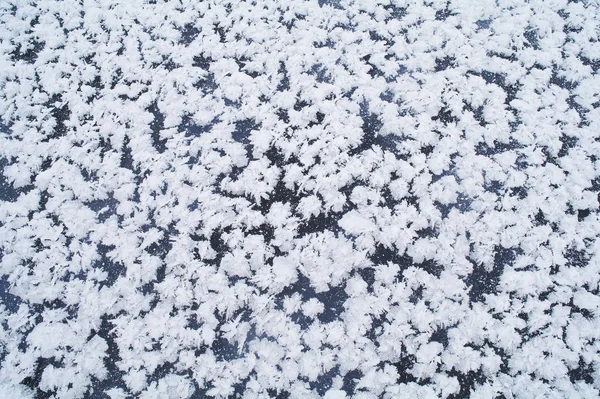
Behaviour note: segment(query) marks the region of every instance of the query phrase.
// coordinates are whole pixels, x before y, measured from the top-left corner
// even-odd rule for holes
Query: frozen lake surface
[[[378,1],[128,2],[69,1],[7,2],[0,6],[0,394],[12,398],[437,398],[600,397],[600,29],[600,5],[593,1]]]

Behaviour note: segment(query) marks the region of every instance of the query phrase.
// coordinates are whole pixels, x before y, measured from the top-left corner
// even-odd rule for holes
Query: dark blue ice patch
[[[22,188],[20,189],[15,189],[13,185],[9,183],[7,179],[4,175],[4,168],[9,164],[8,160],[4,158],[0,158],[0,201],[15,202],[18,198],[21,193],[28,191]]]
[[[318,64],[314,64],[308,72],[309,75],[315,76],[316,79],[318,83],[328,83],[332,84],[333,83],[330,75],[327,68],[322,64],[320,63],[316,63]]]
[[[122,144],[121,151],[120,167],[128,169],[132,171],[135,171],[133,158],[132,151],[129,145],[130,140],[128,136],[125,136]]]
[[[333,378],[339,375],[339,366],[336,366],[326,372],[321,374],[317,377],[316,381],[310,381],[309,385],[312,391],[316,391],[322,397],[331,387],[333,382]]]
[[[20,298],[10,293],[10,284],[8,280],[8,276],[4,275],[5,276],[0,277],[0,303],[4,305],[5,309],[10,313],[17,313],[19,306],[22,302]],[[1,261],[3,253],[0,248],[0,261]]]
[[[110,286],[114,284],[119,277],[124,276],[126,272],[126,268],[122,263],[118,262],[114,262],[108,258],[108,253],[115,248],[112,246],[108,246],[101,244],[97,244],[97,252],[100,256],[100,259],[94,262],[92,265],[94,268],[98,268],[102,270],[107,273],[107,279],[101,282],[100,285]]]
[[[193,88],[200,89],[203,95],[209,95],[213,94],[218,87],[218,85],[215,80],[214,76],[215,75],[211,72],[198,79],[193,85]]]
[[[90,201],[87,204],[88,207],[96,213],[97,220],[101,223],[105,221],[111,217],[111,216],[116,215],[116,211],[119,201],[114,198],[110,197],[105,199],[98,199]]]
[[[328,323],[339,319],[344,310],[344,304],[348,297],[345,291],[345,284],[336,287],[330,286],[327,291],[317,293],[310,283],[310,279],[299,272],[297,283],[290,285],[282,290],[276,297],[277,307],[282,308],[284,299],[291,296],[295,293],[300,293],[303,304],[307,302],[311,299],[315,298],[324,305],[324,311],[318,315],[318,319],[323,323]],[[300,325],[304,329],[308,328],[312,323],[311,319],[302,314],[301,309],[292,316],[293,321]]]
[[[345,212],[329,212],[327,213],[323,212],[319,214],[311,216],[308,220],[303,220],[300,224],[297,231],[297,237],[300,238],[310,234],[328,231],[335,233],[336,237],[341,233],[341,229],[338,223],[343,216]]]
[[[390,90],[388,89],[383,92],[379,96],[382,101],[385,101],[391,103],[394,101],[394,93]]]
[[[558,75],[557,70],[554,70],[550,79],[549,84],[553,85],[552,84],[564,89],[571,91],[577,88],[579,84],[579,82],[568,80],[564,77]]]
[[[180,30],[180,35],[179,42],[187,46],[191,44],[198,36],[201,30],[196,27],[193,23],[186,23]]]
[[[586,383],[592,386],[597,380],[597,374],[594,367],[593,363],[589,362],[590,361],[583,358],[585,357],[580,354],[577,368],[572,369],[568,371],[569,380],[573,383],[581,381]]]
[[[369,70],[368,73],[371,78],[375,78],[379,77],[385,79],[388,84],[395,79],[386,77],[385,73],[372,63],[370,62],[371,54],[369,54],[361,58],[361,59],[365,64],[369,66]],[[376,33],[372,31],[369,31],[372,40],[376,41],[383,40],[387,42],[389,41],[381,37]],[[390,44],[385,44],[388,45]]]
[[[342,390],[349,394],[349,395],[353,395],[359,380],[363,377],[363,373],[359,370],[352,370],[344,375],[343,380]]]
[[[572,246],[570,246],[565,250],[564,255],[565,259],[567,260],[566,265],[568,267],[577,267],[582,268],[588,265],[589,262],[592,257],[586,250],[579,250]]]
[[[522,148],[522,145],[517,141],[511,137],[508,143],[494,141],[491,145],[486,143],[482,141],[478,143],[475,147],[475,151],[477,155],[483,155],[481,156],[491,157],[495,155],[500,154],[504,152],[510,151]]]
[[[408,353],[404,344],[399,342],[401,349],[401,353],[400,358],[397,363],[393,363],[393,365],[396,369],[398,373],[397,383],[403,383],[405,384],[413,382],[423,385],[426,381],[419,381],[410,371],[416,362],[415,356]]]
[[[592,68],[594,74],[598,73],[599,70],[600,72],[600,58],[591,59],[579,53],[578,58],[582,63],[583,65],[588,66]]]
[[[232,138],[236,141],[246,145],[250,145],[250,136],[251,132],[260,128],[261,124],[256,122],[254,119],[243,119],[245,120],[235,121],[235,129],[232,134]]]
[[[0,118],[0,133],[5,134],[10,134],[10,127],[6,124],[5,123],[1,117]]]
[[[103,314],[101,318],[101,323],[97,330],[93,329],[88,337],[88,341],[96,335],[105,340],[108,346],[108,349],[104,358],[103,363],[107,370],[106,378],[100,381],[92,377],[92,382],[85,397],[94,398],[110,389],[119,388],[126,392],[128,391],[127,387],[123,380],[127,372],[121,371],[117,365],[121,358],[118,345],[115,341],[113,330],[115,326],[111,321],[111,317]]]
[[[447,2],[445,8],[443,9],[437,10],[435,14],[435,19],[439,21],[444,21],[449,17],[457,14],[452,12],[449,7],[450,3],[451,2]]]
[[[231,342],[227,339],[223,337],[217,337],[213,342],[211,348],[214,354],[218,361],[229,361],[237,359],[243,356],[244,352],[243,348],[238,348],[237,343]]]
[[[396,152],[396,143],[399,139],[399,137],[394,135],[383,135],[379,134],[383,124],[380,118],[377,114],[370,111],[368,102],[364,101],[360,105],[360,116],[363,121],[362,128],[363,134],[361,142],[359,145],[351,149],[348,153],[350,156],[354,156],[376,146],[384,150]]]
[[[153,120],[150,124],[151,133],[152,141],[153,145],[157,152],[162,153],[166,150],[166,146],[167,140],[162,138],[161,133],[164,128],[164,123],[165,117],[160,111],[156,102],[154,102],[145,110],[149,112],[153,115]]]
[[[327,6],[331,6],[338,9],[343,9],[343,7],[341,5],[341,1],[339,0],[318,0],[319,6],[322,7]]]
[[[488,270],[482,265],[472,262],[473,266],[473,271],[465,278],[465,283],[469,289],[470,302],[479,302],[483,301],[486,294],[495,294],[496,290],[505,267],[513,263],[519,251],[518,250],[496,246],[492,270]]]
[[[71,117],[71,111],[67,102],[63,102],[62,95],[58,94],[53,96],[45,105],[50,111],[50,118],[54,120],[55,125],[51,133],[47,134],[41,141],[46,142],[57,139],[64,136],[67,131],[66,121]]]
[[[369,259],[377,268],[377,265],[384,265],[390,263],[397,264],[400,268],[400,272],[398,278],[402,278],[403,271],[413,266],[424,270],[430,274],[437,276],[440,275],[444,268],[433,260],[428,259],[420,263],[415,263],[411,257],[405,254],[401,255],[398,252],[394,247],[388,247],[378,244],[372,254],[369,255]],[[420,238],[436,234],[435,231],[422,229],[418,233]]]
[[[43,391],[39,388],[42,378],[43,373],[46,368],[51,365],[57,367],[61,367],[61,362],[56,361],[55,357],[47,358],[42,357],[38,357],[35,363],[35,365],[32,373],[21,381],[20,384],[29,388],[35,393],[35,399],[45,399],[54,398],[55,391]]]
[[[279,83],[276,90],[281,92],[286,91],[290,89],[290,85],[289,76],[285,63],[281,60],[279,64],[278,74],[282,75],[281,81]]]
[[[456,66],[456,61],[455,57],[447,56],[446,56],[442,58],[436,58],[435,61],[435,72],[439,72]]]
[[[478,29],[489,29],[491,24],[491,19],[486,19],[484,20],[477,20],[476,23]]]
[[[216,124],[221,121],[217,118],[214,118],[212,121],[205,125],[198,125],[193,122],[190,117],[184,117],[183,122],[179,125],[178,130],[180,132],[184,132],[186,137],[199,137],[204,134],[209,133],[214,126]]]
[[[539,41],[539,37],[537,32],[534,28],[530,26],[523,32],[523,36],[525,39],[525,46],[527,47],[531,47],[535,50],[539,50],[540,48]]]
[[[348,297],[345,291],[345,284],[335,287],[330,286],[330,287],[327,291],[315,294],[315,298],[319,300],[324,305],[324,309],[322,313],[317,316],[322,323],[329,323],[338,320],[343,312],[345,303]]]
[[[32,37],[28,42],[30,48],[24,49],[21,44],[17,44],[15,49],[10,55],[12,60],[16,62],[20,61],[29,64],[34,64],[36,61],[40,52],[45,48],[45,42],[36,40]],[[37,16],[35,20],[37,21]]]

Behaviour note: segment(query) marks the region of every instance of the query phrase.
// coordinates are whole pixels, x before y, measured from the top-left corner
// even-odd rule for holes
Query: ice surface
[[[36,2],[5,2],[0,9],[0,396],[11,398],[229,398],[243,398],[552,397],[587,398],[600,397],[600,159],[600,31],[600,8],[596,1],[379,1],[326,0],[230,2],[76,1],[43,0]]]

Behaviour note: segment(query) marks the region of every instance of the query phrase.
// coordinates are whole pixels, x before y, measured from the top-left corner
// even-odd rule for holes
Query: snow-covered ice
[[[600,398],[600,5],[594,0],[427,0],[173,1],[53,0],[5,0],[0,7],[0,398],[359,398]]]

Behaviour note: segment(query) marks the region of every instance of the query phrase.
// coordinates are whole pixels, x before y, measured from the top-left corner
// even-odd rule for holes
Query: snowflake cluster
[[[227,1],[5,0],[0,7],[0,394],[12,398],[265,398],[449,398],[600,398],[600,6],[591,0],[376,0]]]

